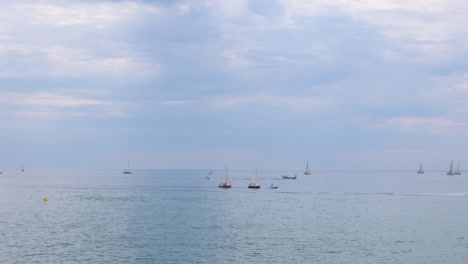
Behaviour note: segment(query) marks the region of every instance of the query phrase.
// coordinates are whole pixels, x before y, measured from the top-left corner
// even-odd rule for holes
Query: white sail
[[[223,182],[218,185],[219,188],[231,188],[231,185],[229,177],[227,171],[227,166],[225,166],[225,173],[223,178]]]
[[[129,160],[128,162],[128,169],[122,173],[125,174],[132,174],[132,173],[130,170]]]
[[[257,169],[256,169],[254,174],[252,175],[252,179],[250,185],[257,186],[259,185],[259,182],[257,174]]]
[[[447,175],[454,175],[453,166],[453,161],[452,159],[449,170],[447,173]]]
[[[305,170],[304,175],[311,175],[311,172],[310,172],[308,160],[307,159],[306,166]]]
[[[422,161],[420,164],[420,167],[418,171],[416,172],[419,174],[423,174],[424,172],[422,164]]]
[[[230,181],[227,170],[227,166],[225,166],[225,173],[223,181],[223,183],[227,184],[225,185],[230,185]]]

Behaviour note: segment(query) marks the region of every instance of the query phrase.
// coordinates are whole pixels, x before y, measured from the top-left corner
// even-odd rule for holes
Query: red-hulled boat
[[[252,177],[252,181],[249,185],[248,188],[256,189],[260,189],[260,186],[258,182],[257,172],[257,168],[253,176]]]
[[[227,167],[225,165],[225,174],[223,180],[224,181],[217,186],[220,188],[231,188],[231,184],[229,179],[227,171]]]

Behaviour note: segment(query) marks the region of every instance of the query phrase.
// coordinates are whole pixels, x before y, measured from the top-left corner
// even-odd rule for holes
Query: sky
[[[468,90],[468,2],[460,0],[320,0],[154,1],[4,1],[0,1],[0,170],[16,170],[23,164],[27,168],[125,168],[129,160],[133,169],[221,169],[225,167],[243,169],[303,169],[308,159],[312,170],[418,169],[421,161],[427,170],[447,170],[451,160],[460,160],[461,166],[468,165]]]

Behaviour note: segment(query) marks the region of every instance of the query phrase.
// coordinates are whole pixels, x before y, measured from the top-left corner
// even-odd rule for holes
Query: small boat
[[[293,176],[286,175],[282,175],[282,179],[296,179],[297,175]]]
[[[210,180],[210,177],[206,176],[204,176],[204,179],[209,180]]]
[[[416,172],[419,174],[424,174],[424,171],[422,165],[422,161],[420,164],[420,167],[418,171]]]
[[[449,170],[447,173],[447,175],[451,175],[449,176],[455,175],[454,171],[453,170],[453,161],[452,159]]]
[[[219,188],[231,188],[231,185],[229,177],[227,171],[227,166],[225,166],[225,174],[223,178],[223,182],[218,185]]]
[[[25,172],[24,167],[22,163],[21,172],[24,172],[24,170]]]
[[[453,173],[456,175],[461,175],[460,167],[460,163],[458,160],[457,167],[457,168],[455,172]]]
[[[132,173],[129,168],[129,160],[128,163],[128,169],[127,170],[122,173],[124,174],[132,174]]]
[[[309,164],[307,159],[306,165],[305,172],[304,170],[304,175],[311,175],[311,170],[310,172],[309,165]]]
[[[215,172],[211,171],[207,174],[215,174],[213,173]]]
[[[260,186],[258,182],[259,182],[257,175],[257,170],[256,168],[254,175],[252,177],[252,181],[249,185],[248,188],[256,189],[260,189]]]
[[[278,187],[279,186],[275,186],[272,184],[267,188],[270,189],[277,189]]]

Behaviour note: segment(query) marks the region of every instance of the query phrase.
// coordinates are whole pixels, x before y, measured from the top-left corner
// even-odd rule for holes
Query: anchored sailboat
[[[309,165],[308,161],[307,159],[306,166],[305,170],[304,175],[311,175],[311,170],[310,172]]]
[[[290,176],[287,174],[283,175],[282,174],[282,179],[296,179],[297,178],[297,174],[294,176]]]
[[[450,175],[451,176],[455,174],[453,170],[453,159],[450,164],[450,167],[448,173],[447,171],[447,175]]]
[[[25,172],[24,167],[22,163],[21,172],[24,172],[24,170]]]
[[[260,186],[258,182],[259,182],[257,175],[257,170],[256,168],[254,175],[252,177],[252,182],[249,184],[248,188],[259,189],[260,189]]]
[[[461,175],[460,167],[460,163],[458,160],[457,167],[457,168],[455,172],[453,173],[456,175]]]
[[[219,188],[231,188],[231,185],[229,177],[227,171],[227,166],[225,166],[225,174],[223,178],[223,182],[218,185]]]
[[[128,162],[128,169],[122,173],[125,174],[132,174],[131,170],[130,172],[129,164],[129,160]]]
[[[422,165],[422,161],[420,164],[419,170],[416,172],[419,174],[424,174],[423,166]]]

